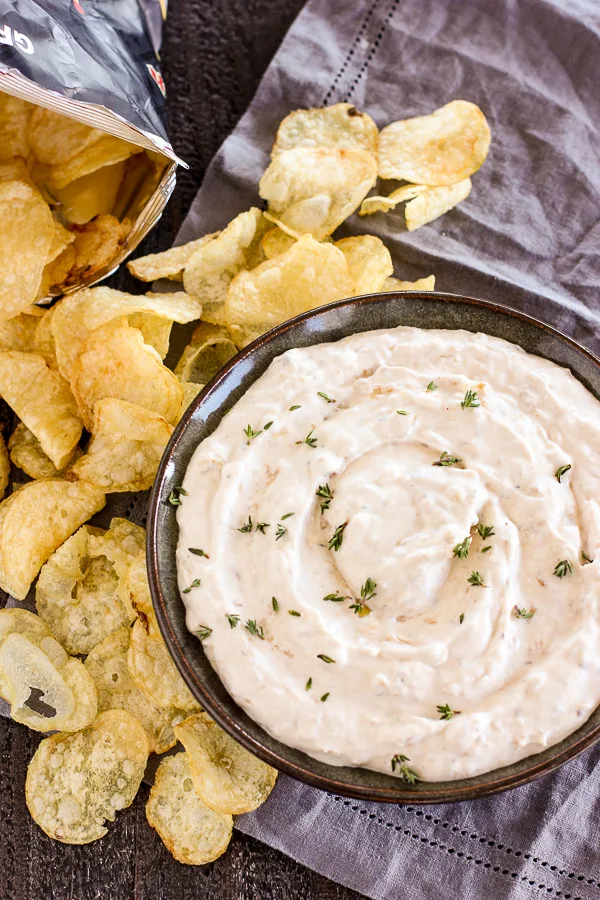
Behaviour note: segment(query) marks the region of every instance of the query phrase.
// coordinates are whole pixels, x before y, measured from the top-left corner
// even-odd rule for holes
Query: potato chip
[[[268,201],[270,213],[284,230],[291,229],[294,235],[310,234],[318,240],[328,236],[349,216],[354,212],[376,181],[377,165],[373,156],[365,150],[332,148],[306,148],[300,147],[277,154],[262,177],[259,188],[260,197]]]
[[[255,337],[287,319],[306,311],[328,303],[354,295],[354,286],[344,254],[332,244],[318,242],[309,235],[304,235],[287,252],[262,264],[250,272],[240,272],[231,284],[225,307],[227,325],[237,345],[243,346]]]
[[[351,277],[354,283],[354,291],[355,295],[380,292],[385,280],[393,273],[393,265],[390,253],[380,239],[371,235],[362,235],[354,237],[345,238],[335,242],[335,246],[343,252],[347,262]]]
[[[62,470],[58,470],[42,449],[39,441],[23,423],[19,423],[9,439],[8,448],[11,462],[23,471],[31,478],[35,479],[48,478],[58,478],[81,454],[80,448],[76,448],[73,456]]]
[[[22,486],[0,504],[0,587],[19,600],[25,599],[32,581],[52,553],[87,520],[105,506],[105,495],[97,489],[83,482],[72,484],[57,478],[30,482]]]
[[[0,163],[0,182],[21,181],[33,187],[37,187],[32,179],[24,159],[21,157],[14,157]]]
[[[438,186],[454,184],[467,178],[479,169],[487,157],[491,136],[485,116],[476,104],[456,99],[430,114],[394,122],[383,129],[379,136],[379,176],[384,179],[389,178],[408,181],[413,183]]]
[[[84,226],[74,226],[73,231],[75,238],[73,245],[75,256],[69,275],[69,283],[73,283],[92,276],[106,267],[116,258],[130,230],[129,224],[121,222],[112,215],[99,215]]]
[[[52,165],[59,165],[64,163],[81,153],[92,144],[100,140],[103,136],[103,132],[47,109],[40,107],[35,107],[30,121],[28,135],[30,145],[38,161],[43,164]]]
[[[138,279],[145,282],[152,282],[160,278],[166,278],[178,281],[183,280],[183,272],[191,257],[195,251],[210,241],[219,236],[220,232],[214,232],[198,239],[162,252],[148,255],[128,262],[127,267],[131,274]]]
[[[296,238],[290,235],[277,226],[269,230],[264,236],[261,241],[261,246],[267,260],[272,259],[287,251],[295,243]]]
[[[192,402],[203,388],[205,386],[189,382],[182,383],[183,395],[182,403],[180,409],[177,420],[178,423],[185,412]]]
[[[0,499],[4,496],[10,480],[10,461],[8,452],[5,441],[0,433]]]
[[[106,166],[112,166],[127,159],[133,155],[143,152],[143,148],[108,134],[103,134],[100,139],[88,144],[85,148],[64,162],[53,164],[51,168],[48,183],[49,190],[53,192],[63,189],[69,184]]]
[[[69,844],[85,844],[104,836],[107,832],[104,821],[114,821],[117,811],[131,805],[140,786],[148,758],[148,743],[144,729],[134,716],[123,710],[110,710],[99,715],[91,726],[74,735],[56,734],[42,741],[28,767],[26,783],[26,802],[33,819],[49,837]]]
[[[43,271],[42,286],[40,293],[44,290],[45,296],[52,292],[56,293],[62,286],[68,284],[71,272],[75,265],[77,257],[75,246],[70,244],[51,262],[46,264]]]
[[[229,332],[223,327],[202,323],[194,331],[191,342],[185,349],[174,371],[178,378],[183,382],[192,382],[198,384],[207,384],[221,368],[237,353],[237,349],[231,340]]]
[[[359,111],[349,103],[339,103],[322,108],[297,110],[287,115],[280,123],[272,150],[272,157],[281,152],[298,147],[320,148],[318,147],[359,149],[367,151],[376,157],[378,146],[378,129],[372,118],[367,114]]]
[[[130,602],[141,619],[150,639],[162,642],[162,637],[157,623],[150,592],[147,574],[145,553],[132,561],[127,573],[127,586]]]
[[[35,300],[41,283],[43,270],[54,235],[54,222],[49,209],[37,190],[21,181],[0,183],[1,236],[0,245],[0,322],[15,316]]]
[[[427,186],[423,185],[415,185],[409,184],[398,188],[387,196],[370,196],[364,199],[359,210],[359,215],[363,216],[373,214],[377,212],[386,212],[393,209],[400,203],[412,199],[427,190]]]
[[[35,730],[45,732],[56,730],[75,731],[87,726],[96,717],[97,697],[93,681],[79,660],[70,658],[41,619],[26,610],[16,609],[0,611],[0,695],[11,704],[11,717]]]
[[[228,847],[232,835],[233,821],[231,816],[214,812],[205,805],[194,790],[187,756],[184,752],[165,758],[159,766],[146,808],[147,821],[158,833],[166,847],[177,861],[191,865],[203,865],[213,861],[222,855]]]
[[[28,128],[34,107],[25,101],[5,93],[0,93],[0,130],[2,134],[2,140],[0,144],[0,162],[9,161],[13,157],[27,157],[29,153]]]
[[[55,199],[60,205],[61,213],[65,220],[74,224],[83,225],[87,223],[97,216],[109,214],[113,212],[120,186],[123,180],[126,162],[122,161],[115,164],[102,168],[76,179],[63,188],[54,192]]]
[[[128,711],[140,721],[146,732],[151,752],[163,753],[174,746],[177,740],[171,725],[173,719],[180,721],[186,716],[179,711],[160,709],[143,693],[133,683],[127,665],[127,654],[129,646],[131,629],[125,626],[112,632],[93,648],[85,661],[85,665],[94,682],[98,695],[98,711],[102,712],[109,709],[122,709]]]
[[[405,216],[407,228],[411,232],[444,214],[470,195],[472,181],[468,178],[453,185],[430,188],[408,203],[405,208]]]
[[[264,260],[264,256],[260,247],[260,243],[268,225],[259,209],[253,208],[239,215],[218,235],[195,250],[185,265],[183,280],[186,291],[196,297],[203,305],[203,319],[214,324],[223,324],[223,307],[229,286],[234,276],[243,269],[250,269]]]
[[[33,316],[28,315],[23,312],[15,317],[0,323],[0,350],[14,350],[22,352],[32,352],[35,350],[34,341],[34,336],[40,320]]]
[[[392,291],[435,291],[435,276],[431,275],[413,282],[400,280],[394,277],[387,278],[383,286],[380,290],[383,292]]]
[[[69,479],[86,481],[107,492],[141,491],[151,488],[162,455],[174,429],[163,418],[147,409],[125,401],[107,397],[94,405],[92,432],[93,436],[85,454],[75,464],[70,471]]]
[[[147,620],[138,618],[133,626],[128,653],[128,667],[132,678],[137,687],[159,707],[165,709],[175,708],[185,710],[197,709],[198,705],[179,674],[162,639],[149,637]]]
[[[134,313],[128,317],[128,322],[131,327],[136,328],[141,331],[145,343],[153,347],[164,361],[169,349],[171,332],[173,323],[172,320],[164,318],[148,313]]]
[[[43,358],[37,354],[14,351],[0,351],[0,394],[27,427],[39,440],[42,448],[58,469],[62,468],[70,459],[82,433],[82,427],[75,402],[67,382],[56,372],[50,369]]]
[[[56,305],[46,311],[41,318],[32,319],[35,326],[32,343],[31,347],[23,347],[5,348],[8,349],[20,349],[26,351],[33,352],[43,357],[49,367],[53,369],[57,369],[56,351],[54,336],[52,332],[52,322],[56,307]]]
[[[208,807],[218,812],[235,815],[253,811],[266,800],[274,786],[277,776],[277,771],[251,754],[215,723],[205,711],[189,717],[175,727],[175,734],[185,748],[190,759],[190,766],[197,793]]]
[[[179,382],[175,375],[163,365],[158,353],[144,342],[142,334],[136,329],[129,327],[123,319],[116,319],[98,328],[88,336],[72,368],[71,385],[86,427],[91,430],[93,426],[93,407],[99,400],[109,397],[125,400],[142,406],[162,416],[169,423],[176,421],[182,401],[183,393]],[[54,317],[53,331],[57,339],[57,353],[59,345]]]
[[[55,551],[41,570],[36,589],[36,606],[39,614],[68,652],[72,654],[87,654],[108,635],[124,625],[131,625],[135,615],[129,603],[123,604],[117,593],[119,578],[112,563],[103,554],[92,558],[89,554],[89,539],[91,535],[102,535],[104,531],[84,525]]]
[[[54,232],[51,244],[48,253],[46,263],[54,261],[64,250],[67,246],[75,240],[75,235],[64,227],[57,219],[54,219]]]
[[[139,314],[149,314],[155,317],[184,324],[200,317],[202,308],[196,299],[183,292],[163,294],[133,295],[103,286],[79,290],[63,298],[53,309],[52,330],[56,344],[56,353],[59,369],[65,378],[71,378],[73,364],[82,349],[84,342],[95,329],[117,318],[131,317],[130,324],[141,329],[145,336],[150,332],[157,333],[148,319],[140,319]]]

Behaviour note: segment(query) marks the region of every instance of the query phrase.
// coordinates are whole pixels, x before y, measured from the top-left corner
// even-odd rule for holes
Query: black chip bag
[[[58,234],[49,252],[36,299],[93,284],[113,271],[133,250],[159,218],[174,187],[178,160],[168,139],[165,122],[165,90],[157,55],[166,0],[0,0],[0,181],[18,178],[29,181],[50,207]]]

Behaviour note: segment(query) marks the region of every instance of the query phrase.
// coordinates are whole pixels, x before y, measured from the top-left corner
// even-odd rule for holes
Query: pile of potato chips
[[[0,243],[0,321],[5,321],[24,311],[38,300],[85,279],[91,280],[115,259],[131,228],[131,223],[123,214],[137,186],[154,165],[152,157],[141,148],[71,119],[0,92],[0,204],[2,239]]]
[[[0,589],[24,601],[35,581],[37,615],[20,608],[0,610],[0,696],[10,703],[12,718],[40,732],[58,732],[42,741],[29,767],[25,796],[33,818],[49,836],[68,843],[86,843],[102,836],[118,810],[131,804],[142,779],[149,753],[164,754],[179,741],[186,749],[160,762],[146,816],[177,860],[198,865],[219,857],[231,840],[232,816],[255,809],[271,792],[277,773],[241,748],[200,709],[173,664],[156,623],[147,580],[144,529],[117,517],[106,530],[85,523],[106,504],[107,494],[150,489],[166,444],[188,403],[237,351],[260,334],[292,316],[333,301],[362,294],[401,290],[434,290],[434,276],[412,283],[394,279],[391,255],[379,237],[367,234],[333,240],[332,233],[354,210],[366,214],[405,203],[406,226],[411,230],[443,213],[469,194],[470,178],[488,154],[489,130],[482,113],[472,104],[456,100],[431,115],[394,123],[380,133],[372,119],[348,104],[292,113],[282,122],[259,190],[269,209],[243,211],[223,231],[129,263],[129,270],[143,282],[163,278],[182,283],[182,290],[134,295],[103,287],[80,289],[45,309],[31,305],[45,284],[68,282],[83,262],[113,252],[123,226],[107,212],[119,183],[118,171],[138,149],[67,119],[0,95],[0,119],[8,135],[0,152],[0,199],[7,224],[0,288],[0,395],[18,419],[6,444],[0,433],[0,498],[15,475],[20,482],[0,504]],[[197,323],[173,372],[164,365],[173,323]],[[407,181],[387,196],[366,196],[379,178]]]

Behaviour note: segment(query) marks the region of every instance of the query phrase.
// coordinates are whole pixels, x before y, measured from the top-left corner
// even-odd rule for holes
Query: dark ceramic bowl
[[[449,782],[421,783],[411,787],[390,776],[363,769],[331,766],[318,761],[274,739],[242,711],[231,698],[205,656],[200,641],[186,629],[184,605],[178,591],[175,556],[178,533],[175,508],[167,501],[172,488],[181,484],[189,461],[198,444],[216,429],[222,417],[278,355],[291,348],[338,340],[352,333],[405,325],[429,328],[464,329],[500,337],[567,368],[600,400],[600,360],[575,342],[536,319],[492,303],[453,295],[414,292],[370,295],[334,303],[290,320],[255,341],[232,359],[202,391],[183,416],[165,452],[154,484],[148,528],[148,555],[150,586],[160,629],[180,673],[197,700],[225,730],[257,756],[278,769],[302,781],[331,792],[355,798],[400,803],[439,803],[477,798],[520,786],[557,768],[600,739],[600,707],[575,733],[543,752],[506,767],[473,778]]]

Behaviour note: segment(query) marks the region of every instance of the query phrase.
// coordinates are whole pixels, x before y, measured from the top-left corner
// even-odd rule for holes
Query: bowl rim
[[[237,721],[204,686],[179,644],[170,616],[159,573],[159,537],[158,518],[164,492],[163,488],[173,456],[177,454],[179,442],[195,412],[231,372],[258,349],[272,342],[274,338],[326,312],[360,304],[366,305],[394,298],[398,300],[435,300],[474,306],[533,325],[582,354],[600,371],[600,358],[590,350],[556,328],[529,314],[497,302],[446,292],[390,291],[347,298],[310,310],[284,322],[262,335],[238,352],[201,390],[186,410],[174,431],[161,459],[151,493],[147,525],[147,569],[151,597],[159,628],[173,662],[193,696],[224,730],[253,754],[278,770],[305,784],[348,798],[405,805],[423,805],[479,799],[522,786],[554,771],[600,741],[600,721],[584,732],[586,723],[556,744],[506,767],[454,782],[419,782],[418,791],[390,775],[378,773],[391,782],[390,787],[350,784],[331,775],[321,775],[262,744]],[[319,762],[306,754],[289,747],[310,762]],[[327,764],[330,771],[352,769]],[[254,721],[254,727],[269,737],[264,728]],[[277,739],[271,738],[286,751],[286,745]],[[519,767],[518,771],[505,774],[506,769]],[[246,715],[231,697],[232,702],[242,715]],[[371,771],[357,766],[357,771]],[[486,776],[485,784],[478,780]]]

